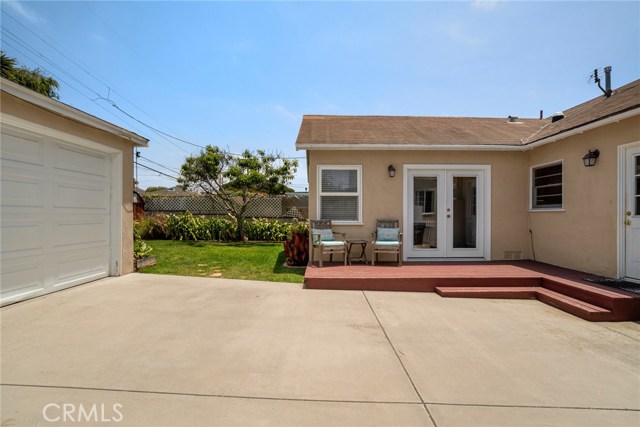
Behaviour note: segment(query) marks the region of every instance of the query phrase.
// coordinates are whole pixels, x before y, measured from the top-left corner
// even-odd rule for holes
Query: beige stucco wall
[[[491,260],[504,260],[506,251],[520,251],[524,259],[535,259],[542,262],[610,277],[616,277],[618,245],[617,237],[618,183],[618,146],[640,140],[640,118],[636,117],[611,124],[523,152],[413,151],[328,151],[314,150],[309,152],[310,218],[317,218],[317,165],[361,164],[363,173],[363,225],[337,225],[334,229],[347,233],[347,238],[370,239],[377,218],[403,218],[403,164],[491,165]],[[560,160],[564,161],[564,209],[558,212],[530,211],[530,168],[534,166]],[[590,150],[599,149],[601,153],[596,166],[589,168],[584,167],[582,158]],[[388,164],[393,164],[397,171],[396,177],[390,178],[387,171]]]
[[[608,125],[546,145],[525,153],[531,166],[563,160],[564,190],[564,211],[556,212],[533,211],[529,214],[536,259],[542,262],[616,278],[618,245],[617,235],[618,217],[618,146],[640,140],[640,117],[636,117]],[[598,149],[601,153],[594,167],[584,167],[582,157],[590,150]]]
[[[524,259],[530,257],[530,246],[527,228],[527,195],[522,191],[528,178],[528,167],[525,156],[519,152],[415,151],[310,151],[309,156],[309,173],[310,197],[309,214],[312,219],[317,218],[317,165],[362,165],[363,193],[363,225],[338,225],[334,227],[337,231],[347,232],[347,238],[360,239],[370,239],[378,218],[403,218],[403,164],[491,165],[492,198],[491,203],[492,218],[491,237],[492,242],[491,259],[504,259],[505,251],[520,251]],[[397,171],[395,178],[389,178],[387,169],[389,164],[393,164]]]
[[[122,205],[121,209],[122,227],[122,245],[121,258],[119,262],[121,275],[134,271],[133,258],[133,143],[125,139],[105,131],[88,126],[58,115],[29,103],[5,92],[0,92],[0,102],[2,106],[2,112],[9,115],[82,138],[122,151]]]

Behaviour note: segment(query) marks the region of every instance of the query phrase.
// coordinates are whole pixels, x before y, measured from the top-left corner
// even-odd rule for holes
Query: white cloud
[[[471,5],[475,8],[483,10],[492,10],[498,7],[501,0],[473,0]]]
[[[451,40],[457,43],[468,45],[477,45],[483,43],[483,40],[479,37],[468,33],[465,29],[462,24],[458,23],[450,23],[442,26],[441,28],[444,33],[448,35]]]
[[[37,24],[44,23],[45,19],[29,8],[20,1],[3,1],[3,3],[10,7],[17,13],[25,19],[33,24]]]
[[[275,104],[273,107],[277,113],[289,120],[295,121],[299,121],[301,118],[301,116],[292,112],[288,110],[283,106],[279,104]]]

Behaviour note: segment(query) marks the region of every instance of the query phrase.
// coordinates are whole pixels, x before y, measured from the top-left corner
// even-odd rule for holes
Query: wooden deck
[[[308,266],[305,275],[305,287],[311,289],[428,292],[435,292],[444,297],[535,299],[590,321],[611,321],[640,320],[640,295],[592,283],[585,280],[598,278],[590,274],[532,261],[516,261],[512,262],[451,262],[411,263],[398,267],[394,265],[357,265],[347,266],[331,264],[324,267]]]

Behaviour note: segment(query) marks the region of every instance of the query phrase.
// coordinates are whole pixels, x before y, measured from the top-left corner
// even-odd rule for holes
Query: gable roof
[[[304,115],[296,144],[298,149],[321,148],[328,148],[335,145],[356,145],[374,148],[392,145],[416,148],[434,146],[452,147],[457,145],[498,146],[522,145],[523,141],[549,121],[536,119],[519,119],[515,122],[511,122],[506,118],[439,117],[397,116],[338,116]]]
[[[433,149],[448,150],[465,149],[488,150],[519,150],[568,136],[575,130],[588,126],[597,126],[607,124],[607,119],[624,116],[640,114],[640,79],[614,90],[611,97],[600,96],[565,111],[563,119],[552,123],[550,118],[542,120],[536,119],[522,119],[512,122],[505,118],[441,117],[419,116],[360,116],[304,115],[296,143],[296,149]]]
[[[564,118],[554,123],[549,123],[528,138],[527,143],[532,143],[553,136],[558,135],[583,126],[603,120],[610,117],[636,109],[640,106],[640,79],[621,87],[613,91],[611,97],[599,96],[569,109],[564,112]]]

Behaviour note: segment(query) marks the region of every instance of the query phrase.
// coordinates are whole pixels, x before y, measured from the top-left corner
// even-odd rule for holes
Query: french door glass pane
[[[437,226],[438,222],[437,195],[437,177],[414,177],[413,220],[413,244],[414,248],[421,249],[437,248]]]
[[[476,248],[477,208],[477,200],[476,195],[477,181],[476,177],[453,177],[453,243],[453,248]]]

